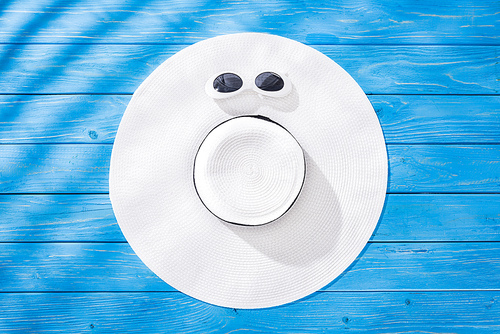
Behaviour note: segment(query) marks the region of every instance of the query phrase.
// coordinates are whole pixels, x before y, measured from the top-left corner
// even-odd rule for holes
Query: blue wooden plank
[[[131,96],[106,95],[0,95],[0,143],[113,143],[119,123]],[[500,143],[500,96],[429,96],[407,95],[373,95],[369,98],[380,119],[386,141],[390,143]]]
[[[78,193],[95,192],[100,193],[107,192],[109,163],[112,147],[111,145],[94,145],[85,144],[76,146],[70,145],[0,145],[0,188],[2,192],[13,193],[48,192],[63,192]]]
[[[260,0],[251,2],[222,0],[218,1],[139,1],[123,2],[115,0],[98,1],[88,0],[73,2],[44,0],[38,1],[17,0],[4,3],[0,8],[2,12],[0,34],[2,43],[50,42],[79,43],[111,42],[128,43],[189,43],[222,34],[252,31],[280,34],[306,43],[341,44],[357,43],[400,44],[440,44],[444,43],[489,44],[498,43],[498,24],[500,7],[497,1],[487,0],[479,2],[468,0],[458,0],[446,2],[404,0],[396,3],[390,0],[374,1],[353,0],[348,3],[330,1],[306,1],[292,0],[276,2]]]
[[[378,116],[383,129],[386,141],[392,143],[500,143],[500,96],[368,96]]]
[[[469,242],[462,243],[369,243],[351,266],[338,278],[323,289],[329,291],[349,291],[450,290],[500,290],[500,242]],[[173,291],[173,288],[161,280],[142,263],[127,243],[0,243],[0,292],[37,291]]]
[[[374,242],[436,241],[440,242],[453,241],[500,241],[500,195],[494,194],[485,195],[477,194],[442,195],[420,194],[389,194],[378,226],[370,240]],[[126,242],[115,219],[109,199],[106,194],[88,195],[74,195],[59,194],[55,195],[0,195],[0,242],[46,242],[69,241],[100,242]]]
[[[498,242],[500,194],[389,194],[381,221],[368,247],[350,269],[323,291],[288,306],[256,311],[225,309],[208,305],[176,292],[150,272],[123,241],[106,195],[110,145],[1,145],[0,150],[0,192],[27,193],[99,192],[104,194],[0,195],[0,298],[0,331],[41,332],[57,331],[148,332],[331,332],[361,330],[376,332],[500,332],[500,313],[497,306],[500,278],[500,250]],[[17,0],[0,3],[0,44],[0,94],[131,93],[158,64],[186,45],[218,34],[247,31],[273,32],[312,45],[344,66],[368,94],[455,94],[451,96],[370,96],[389,143],[390,173],[389,192],[500,192],[500,152],[496,145],[500,134],[498,70],[500,4],[496,1],[459,0],[439,5],[428,0],[395,2],[383,0],[376,3],[356,0],[347,5],[328,1],[245,2],[237,1],[120,2],[113,0],[69,2],[45,0],[36,2]],[[0,96],[0,143],[111,143],[129,96],[13,96]],[[163,45],[95,45],[99,43],[139,43]],[[497,96],[460,96],[456,94],[487,94]],[[53,243],[58,240],[91,242]],[[37,45],[32,43],[64,43],[51,45]],[[120,243],[93,243],[97,241],[112,241]],[[29,243],[4,243],[23,240]]]
[[[132,96],[110,95],[50,95],[46,96],[40,95],[0,95],[0,143],[113,143],[119,123]]]
[[[359,47],[349,46],[350,51],[355,51],[348,53],[338,47],[324,46],[318,46],[317,49],[336,61],[354,78],[367,94],[381,94],[385,93],[398,94],[413,94],[417,93],[438,94],[498,94],[500,90],[500,82],[493,70],[499,58],[497,47],[439,47],[435,46],[431,47],[414,46],[410,47],[390,47],[371,46]]]
[[[50,144],[44,145],[0,145],[0,193],[106,193],[108,189],[108,170],[112,146],[84,144],[74,145]],[[453,145],[388,145],[389,165],[389,176],[388,193],[409,192],[413,193],[426,192],[437,193],[498,192],[500,179],[500,147],[496,145],[457,146]]]
[[[292,1],[278,4],[270,3],[223,2],[206,4],[185,1],[166,5],[155,2],[119,4],[107,0],[103,2],[85,1],[77,4],[6,2],[1,13],[0,42],[13,43],[52,42],[189,43],[221,33],[255,30],[279,33],[310,44],[489,44],[497,46],[402,47],[398,46],[314,46],[344,66],[369,94],[498,94],[500,85],[494,68],[498,58],[498,3],[490,1],[477,5],[469,1],[433,6],[428,2],[402,4],[353,2],[349,7],[343,5]],[[318,293],[302,301],[270,311],[247,311],[223,309],[200,303],[179,293],[1,294],[0,331],[11,329],[40,332],[56,330],[95,331],[230,331],[245,330],[282,332],[333,331],[344,330],[490,332],[499,329],[500,317],[495,304],[498,291],[450,292],[366,292],[371,290],[498,289],[500,250],[496,243],[379,243],[371,243],[351,269],[325,290],[342,292]],[[12,45],[3,48],[0,93],[131,93],[152,69],[182,46]],[[14,291],[171,290],[134,256],[127,244],[61,243],[0,244],[0,286]],[[460,109],[453,109],[454,100],[445,100],[445,112],[434,97],[419,96],[410,101],[397,95],[374,103],[390,143],[498,143],[498,109],[491,101],[497,101],[498,96],[482,97],[483,106],[475,96],[445,97],[461,99]],[[390,145],[391,176],[388,192],[498,192],[500,155],[496,146]],[[0,190],[8,192],[106,192],[110,146],[19,145],[0,148]],[[416,241],[426,234],[444,240],[469,233],[468,241],[497,239],[499,195],[394,195],[390,195],[375,240],[401,241],[390,237],[410,235],[418,228]],[[3,211],[12,202],[0,203],[0,213],[12,223],[0,227],[14,233],[52,233],[80,238],[93,232],[107,237],[118,231],[106,195],[58,195],[67,198],[65,202],[45,196],[0,196],[14,199],[45,198],[23,212],[23,201]],[[82,108],[75,105],[89,101],[79,95],[73,102],[76,111],[51,112],[45,102],[46,113],[29,119],[24,112],[7,114],[2,131],[15,143],[62,142],[111,143],[127,97],[115,97],[104,114],[96,114],[92,105]],[[17,221],[35,223],[34,229],[19,227]],[[45,130],[32,128],[44,118]],[[77,230],[66,222],[76,216]],[[12,124],[32,124],[20,129]],[[54,213],[63,220],[50,220]],[[90,202],[76,203],[90,197]]]
[[[424,240],[435,241],[500,241],[500,195],[456,195],[450,194],[434,195],[426,194],[418,195],[414,194],[410,195],[389,194],[386,198],[386,203],[378,226],[372,238],[373,241],[420,241]]]
[[[125,333],[139,332],[158,333],[212,333],[217,332],[232,333],[247,332],[270,333],[290,333],[345,332],[360,331],[372,333],[493,333],[499,330],[500,316],[498,305],[499,291],[479,291],[475,292],[375,292],[366,293],[346,292],[319,292],[301,301],[274,308],[255,310],[244,310],[218,307],[201,302],[180,293],[26,293],[0,293],[1,315],[0,320],[0,332],[12,331],[44,333],[53,332],[102,332]]]
[[[0,82],[0,93],[17,94],[41,93],[46,94],[82,93],[125,94],[133,93],[142,81],[160,64],[186,45],[86,45],[64,44],[38,45],[7,45],[0,45],[0,68],[2,75]],[[349,72],[365,91],[369,94],[498,94],[500,90],[500,82],[494,69],[500,53],[500,46],[396,46],[374,45],[338,46],[314,45],[315,48],[329,56]]]
[[[73,195],[60,194],[56,195],[0,195],[0,242],[33,241],[87,241],[126,242],[116,221],[108,195]]]
[[[499,192],[500,187],[500,149],[497,145],[487,146],[476,145],[467,147],[463,146],[421,145],[414,146],[408,145],[388,146],[389,162],[389,192],[435,192],[437,188],[439,192],[447,193],[460,192]]]

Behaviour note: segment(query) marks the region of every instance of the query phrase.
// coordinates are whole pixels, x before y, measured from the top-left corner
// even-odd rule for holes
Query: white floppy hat
[[[377,117],[369,101],[357,83],[336,63],[315,49],[286,38],[260,33],[246,33],[216,37],[197,43],[182,50],[160,65],[141,85],[134,94],[121,121],[112,152],[110,172],[110,197],[118,223],[133,250],[152,271],[173,287],[193,297],[212,304],[236,308],[258,308],[274,306],[297,300],[327,285],[348,267],[365,246],[377,224],[385,198],[388,169],[384,137]]]

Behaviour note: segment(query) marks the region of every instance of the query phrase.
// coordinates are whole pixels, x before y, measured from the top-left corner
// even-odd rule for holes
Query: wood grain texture
[[[0,42],[7,43],[46,42],[85,43],[105,42],[134,43],[190,43],[222,34],[252,31],[272,33],[288,37],[306,43],[340,44],[359,43],[409,43],[430,44],[447,43],[488,44],[498,43],[499,30],[497,22],[500,16],[498,2],[462,0],[440,3],[430,1],[401,1],[396,4],[390,0],[376,1],[353,0],[348,4],[329,1],[304,1],[292,0],[276,2],[264,1],[178,1],[174,2],[148,1],[122,2],[115,0],[96,1],[89,0],[72,3],[64,1],[30,1],[17,0],[2,5],[2,24],[0,30]]]
[[[56,195],[0,195],[0,242],[32,241],[89,241],[122,242],[126,241],[116,221],[109,198],[107,194],[97,195],[73,195],[60,194]]]
[[[498,192],[500,183],[500,149],[497,145],[487,146],[476,145],[472,146],[413,145],[397,145],[388,147],[389,163],[389,192],[437,192],[442,193],[465,192]]]
[[[361,254],[345,272],[322,290],[331,291],[377,291],[400,290],[500,290],[500,243],[496,242],[464,243],[369,243]],[[173,291],[173,288],[156,276],[136,255],[127,243],[0,243],[0,292],[33,291]]]
[[[500,3],[496,0],[457,0],[450,2],[421,1],[355,0],[350,2],[318,1],[190,1],[44,0],[38,1],[16,0],[0,2],[0,145],[0,194],[0,244],[0,332],[26,333],[61,332],[113,332],[190,333],[231,332],[290,333],[358,331],[377,333],[500,333],[500,145],[500,97],[499,61],[500,47]],[[174,53],[195,42],[217,35],[251,31],[273,33],[311,45],[343,66],[364,89],[378,114],[388,145],[390,165],[389,192],[379,225],[366,248],[348,270],[323,290],[291,304],[264,310],[237,310],[208,305],[173,290],[146,267],[126,243],[114,217],[107,193],[109,159],[118,124],[132,93],[153,70]]]
[[[113,143],[119,123],[132,96],[108,95],[50,95],[46,96],[40,95],[0,95],[0,143]]]
[[[414,194],[409,195],[389,194],[386,198],[385,206],[378,226],[371,240],[376,241],[420,241],[424,240],[433,241],[500,241],[500,195],[486,195],[482,194],[466,195],[442,194],[438,195],[424,194],[420,195]]]
[[[384,132],[386,143],[444,143],[448,144],[455,143],[500,143],[500,96],[407,96],[368,96],[378,116]]]
[[[86,145],[1,145],[0,152],[0,191],[12,193],[35,192],[67,192],[74,193],[97,192],[107,192],[108,186],[108,171],[112,145]]]
[[[494,194],[485,195],[481,194],[466,195],[434,194],[389,194],[377,228],[370,242],[440,241],[500,241],[500,195]],[[107,194],[85,195],[74,195],[59,194],[55,195],[0,195],[0,242],[38,242],[76,241],[93,242],[126,242],[114,216],[109,198]]]
[[[0,143],[113,143],[119,123],[131,96],[105,95],[0,95]],[[500,96],[460,96],[372,95],[368,97],[378,115],[387,143],[463,143],[500,143]]]
[[[67,44],[36,45],[30,44],[14,45],[0,45],[0,68],[2,75],[0,82],[0,92],[6,94],[57,94],[72,93],[129,94],[133,93],[144,79],[159,65],[179,50],[183,49],[186,45],[112,45],[90,44],[83,45]],[[312,46],[327,55],[345,69],[359,84],[367,94],[498,94],[500,90],[497,67],[500,51],[500,46],[407,46],[363,45],[348,46],[314,45]]]
[[[108,189],[109,162],[112,149],[112,145],[93,145],[89,144],[71,145],[58,145],[54,144],[40,145],[0,145],[0,192],[7,193],[106,193]],[[469,192],[498,192],[500,181],[500,147],[496,145],[457,146],[453,145],[388,145],[389,167],[389,176],[388,193],[403,192],[407,193],[424,192],[440,193]]]
[[[499,291],[482,291],[478,292],[371,292],[364,293],[348,292],[318,292],[299,302],[269,309],[247,310],[224,308],[204,303],[177,292],[135,293],[24,293],[0,294],[0,303],[5,306],[0,317],[0,331],[48,333],[56,331],[86,333],[104,332],[125,333],[139,332],[158,333],[220,333],[311,333],[363,331],[373,333],[493,333],[499,330],[500,314],[498,306],[500,295]]]

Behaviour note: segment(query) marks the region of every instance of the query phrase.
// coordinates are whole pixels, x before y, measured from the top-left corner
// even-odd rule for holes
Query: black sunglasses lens
[[[260,89],[266,91],[277,91],[281,90],[284,86],[284,82],[282,78],[277,74],[272,72],[263,72],[256,77],[255,82],[256,86]]]
[[[213,88],[217,91],[223,93],[228,93],[236,91],[242,87],[243,83],[242,79],[237,75],[232,73],[225,73],[220,75],[214,80],[213,84]]]

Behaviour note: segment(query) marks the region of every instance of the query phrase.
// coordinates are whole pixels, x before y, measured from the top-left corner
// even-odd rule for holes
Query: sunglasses
[[[219,99],[231,97],[240,93],[246,90],[252,90],[262,95],[273,97],[283,97],[290,93],[292,88],[291,81],[284,75],[276,73],[278,72],[266,71],[257,75],[254,80],[243,80],[240,75],[230,72],[226,72],[212,76],[206,83],[205,88],[207,95],[215,99]]]

